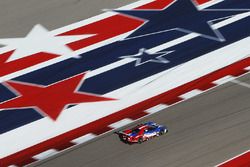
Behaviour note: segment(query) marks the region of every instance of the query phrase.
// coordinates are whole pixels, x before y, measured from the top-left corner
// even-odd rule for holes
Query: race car
[[[122,131],[116,132],[119,136],[122,141],[126,143],[132,144],[133,143],[137,143],[141,144],[141,143],[150,139],[151,138],[165,134],[168,132],[168,128],[166,126],[160,125],[154,122],[146,122],[146,123],[138,125],[135,127],[131,129],[124,130]]]

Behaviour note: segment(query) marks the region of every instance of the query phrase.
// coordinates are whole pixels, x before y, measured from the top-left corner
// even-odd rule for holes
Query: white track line
[[[78,138],[75,139],[70,142],[77,144],[81,144],[86,142],[96,137],[98,135],[95,135],[91,133],[87,134]]]
[[[209,1],[203,4],[198,6],[198,9],[201,9],[199,10],[207,8],[211,6],[224,1],[225,0],[211,0],[213,1]]]
[[[182,95],[180,97],[184,99],[189,99],[202,93],[203,93],[203,91],[196,89],[194,90],[193,90]]]
[[[116,129],[124,126],[133,122],[133,120],[128,118],[124,118],[126,119],[123,119],[114,123],[108,126],[114,129]]]
[[[249,66],[244,69],[250,71],[250,66]]]
[[[233,80],[229,81],[236,84],[250,89],[250,84],[237,80]]]
[[[50,149],[48,150],[43,152],[32,157],[37,160],[42,160],[47,158],[58,153],[58,151],[54,149]]]
[[[169,106],[165,104],[160,104],[158,105],[157,105],[146,110],[144,112],[151,114],[155,113],[167,108]]]
[[[221,85],[226,83],[235,79],[235,77],[229,75],[227,76],[226,76],[215,81],[212,82],[217,85]]]

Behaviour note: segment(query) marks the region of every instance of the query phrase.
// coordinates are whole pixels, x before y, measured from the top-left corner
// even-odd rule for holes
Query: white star
[[[136,61],[135,66],[139,66],[146,63],[151,62],[157,63],[161,63],[165,64],[170,62],[165,58],[163,57],[173,52],[175,51],[164,51],[155,53],[149,52],[151,51],[144,48],[141,48],[137,54],[124,56],[119,57],[119,58],[126,59],[134,59]]]
[[[69,54],[73,52],[66,44],[93,36],[92,34],[81,35],[69,36],[55,36],[52,34],[45,28],[41,25],[39,24],[34,26],[32,30],[30,31],[26,37],[22,38],[12,38],[0,39],[0,44],[2,44],[16,49],[12,55],[11,55],[7,61],[8,62],[23,58],[31,55],[36,53],[43,52],[61,55]]]

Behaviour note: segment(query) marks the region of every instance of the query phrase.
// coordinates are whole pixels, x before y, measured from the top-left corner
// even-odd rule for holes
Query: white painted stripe
[[[147,50],[150,53],[155,53],[161,51],[161,50],[166,49],[179,44],[187,41],[197,37],[200,36],[200,35],[196,33],[192,33],[184,36],[171,41],[155,47]]]
[[[182,95],[180,97],[184,99],[188,99],[198,95],[202,93],[203,93],[203,91],[196,89],[194,90],[193,90]]]
[[[250,89],[250,84],[243,82],[242,82],[238,80],[231,80],[231,82],[239,85]]]
[[[119,121],[109,125],[109,127],[116,129],[124,126],[132,122],[133,122],[133,120],[128,118],[124,118],[126,119],[123,119]]]
[[[116,97],[117,99],[121,99],[127,96],[130,96],[137,93],[138,91],[138,90],[142,89],[151,82],[158,80],[163,77],[164,77],[170,73],[174,69],[170,69],[151,76],[147,78],[141,80],[132,84],[125,86],[119,89],[113,91],[109,93],[105,94],[108,97]],[[174,68],[178,68],[178,65],[177,67]]]
[[[213,81],[214,84],[221,85],[226,83],[235,79],[235,77],[229,75],[227,76],[226,76],[217,80]]]
[[[244,69],[250,71],[250,66],[249,66]]]
[[[86,142],[96,137],[97,136],[91,133],[90,133],[88,134],[87,134],[78,138],[77,138],[73,140],[72,139],[72,143],[79,144],[85,143]]]
[[[86,79],[89,78],[93,77],[100,74],[108,71],[121,66],[125,65],[134,61],[134,59],[123,59],[121,60],[116,62],[103,67],[97,69],[92,71],[93,72],[90,72],[86,75]]]
[[[15,165],[9,165],[11,166],[7,166],[10,167],[19,167]]]
[[[47,158],[58,153],[58,151],[54,149],[50,149],[48,150],[43,152],[32,157],[33,158],[37,160],[42,160]]]
[[[204,9],[217,4],[224,1],[225,0],[213,0],[209,1],[201,5],[199,5],[198,9],[201,9],[199,10]]]
[[[160,111],[167,108],[169,106],[165,104],[160,104],[158,105],[157,105],[146,110],[144,111],[147,113],[152,114]]]
[[[108,93],[109,97],[115,98],[120,100],[113,101],[90,103],[84,103],[67,109],[63,111],[56,122],[51,121],[50,119],[46,117],[16,129],[3,134],[1,134],[0,143],[5,143],[5,151],[0,153],[0,157],[5,157],[16,152],[56,136],[94,121],[145,100],[194,80],[245,58],[249,55],[250,49],[248,46],[250,42],[250,36],[237,42],[214,51],[192,60],[176,68],[167,70],[163,72],[165,74],[157,78],[153,76],[127,86],[118,90]],[[135,90],[134,92],[123,97],[120,96],[121,93],[127,92],[127,88],[130,90]],[[133,89],[137,86],[141,84],[141,81],[143,84],[148,83],[137,90]],[[22,142],[16,142],[17,138],[23,138]],[[50,129],[50,133],[48,135],[48,129]],[[38,135],[30,135],[30,133],[36,134]],[[160,76],[157,73],[156,76]],[[158,86],[163,85],[165,86]]]
[[[244,13],[236,15],[235,16],[220,22],[216,24],[212,25],[213,28],[218,29],[227,25],[231,24],[240,20],[246,18],[250,16],[250,12],[244,12]]]

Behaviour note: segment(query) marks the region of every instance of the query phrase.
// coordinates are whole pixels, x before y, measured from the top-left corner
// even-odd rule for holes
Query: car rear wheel
[[[141,138],[140,139],[139,137],[138,142],[140,145],[143,141],[143,139]]]

